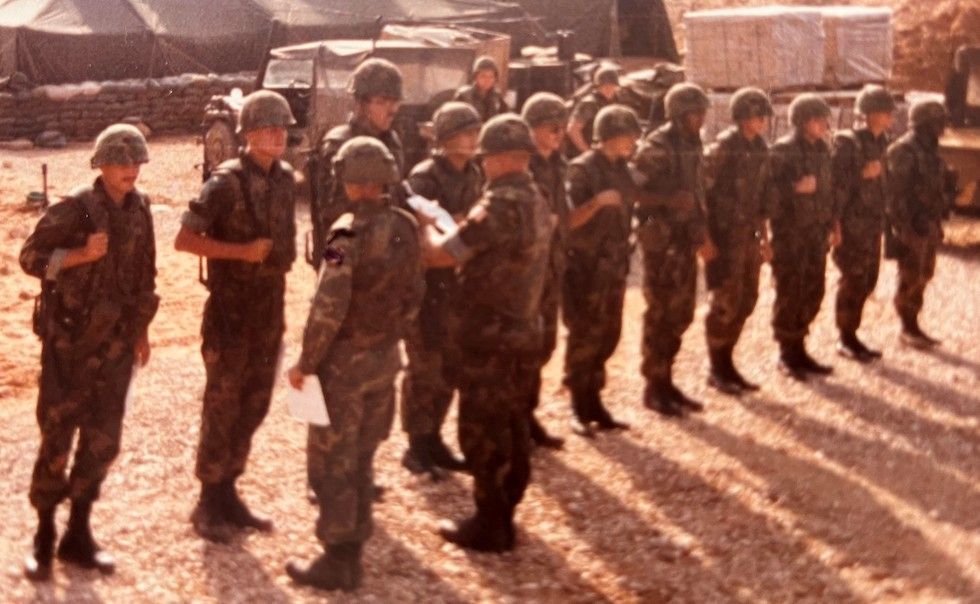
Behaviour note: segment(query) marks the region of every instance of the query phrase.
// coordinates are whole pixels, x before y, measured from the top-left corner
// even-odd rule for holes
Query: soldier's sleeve
[[[479,252],[495,245],[501,245],[512,235],[516,234],[516,227],[508,229],[505,213],[499,204],[494,204],[489,196],[485,196],[472,208],[455,233],[448,238],[443,245],[444,250],[455,258],[458,264],[462,265]]]
[[[189,202],[188,208],[181,217],[181,225],[194,232],[204,234],[208,232],[216,220],[228,213],[234,202],[235,186],[230,179],[236,177],[227,173],[216,172],[205,182],[197,199]]]
[[[567,203],[571,209],[579,207],[590,201],[599,192],[594,190],[594,183],[592,183],[587,170],[578,162],[570,164],[567,172],[566,191]]]
[[[910,203],[917,185],[913,181],[915,158],[911,152],[899,145],[890,148],[887,155],[888,170],[886,211],[892,224],[899,233],[908,232],[912,229],[912,219]]]
[[[43,280],[56,280],[68,251],[78,239],[76,231],[79,227],[81,215],[78,207],[70,199],[50,206],[22,247],[19,257],[20,264],[25,273]]]
[[[145,333],[156,314],[160,303],[160,298],[155,291],[155,282],[157,273],[156,266],[156,259],[155,236],[152,215],[147,204],[145,214],[145,219],[148,223],[148,238],[143,243],[139,260],[143,265],[140,271],[141,281],[138,285],[137,294],[136,325],[137,329],[136,333],[141,334]]]
[[[333,225],[327,242],[316,291],[312,300],[309,314],[304,330],[301,356],[298,365],[303,374],[314,374],[326,355],[348,312],[352,291],[352,277],[359,257],[357,235],[352,228],[352,215],[346,213]]]
[[[858,151],[854,142],[849,136],[841,134],[834,137],[833,146],[831,154],[833,187],[834,193],[835,215],[839,216],[854,199],[857,187],[860,183],[861,175],[855,171],[859,169]]]
[[[425,170],[413,170],[407,179],[408,184],[415,193],[429,199],[441,202],[442,191],[441,191],[437,181],[429,171]]]
[[[762,190],[763,198],[763,204],[767,217],[778,220],[782,215],[783,211],[782,202],[792,189],[792,183],[790,183],[784,155],[778,148],[774,148],[768,157],[763,171],[764,183]]]

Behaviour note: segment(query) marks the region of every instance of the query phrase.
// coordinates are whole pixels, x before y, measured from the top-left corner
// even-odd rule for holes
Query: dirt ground
[[[333,596],[334,601],[540,602],[980,602],[980,345],[976,326],[980,320],[980,231],[973,222],[949,227],[959,246],[943,250],[923,320],[945,345],[930,354],[903,349],[897,342],[898,323],[888,300],[895,287],[895,266],[888,262],[866,314],[865,340],[886,350],[884,360],[866,369],[833,355],[832,299],[837,269],[828,270],[828,296],[809,342],[816,355],[835,364],[834,376],[801,385],[778,375],[769,325],[773,286],[766,271],[760,302],[736,355],[747,375],[766,384],[760,394],[731,399],[707,390],[703,322],[706,306],[703,295],[676,366],[678,384],[707,403],[706,413],[680,421],[667,421],[641,407],[638,359],[642,298],[635,273],[628,294],[624,337],[611,365],[606,398],[615,415],[631,423],[632,430],[587,440],[568,434],[568,399],[558,391],[559,361],[548,365],[540,414],[550,431],[569,437],[563,452],[535,452],[532,484],[518,512],[518,549],[502,556],[468,554],[442,542],[434,530],[440,518],[465,516],[471,508],[470,479],[464,476],[437,483],[408,474],[399,463],[406,441],[397,424],[376,459],[378,481],[388,489],[383,503],[376,506],[377,529],[366,549],[366,583],[356,594]],[[0,593],[4,602],[297,602],[322,600],[322,594],[292,586],[282,567],[292,557],[309,559],[319,551],[312,529],[316,511],[305,501],[305,428],[286,414],[281,385],[277,387],[271,413],[257,435],[248,471],[241,482],[246,499],[278,522],[272,535],[248,534],[229,546],[209,545],[194,536],[187,521],[198,488],[192,472],[204,376],[199,351],[199,320],[205,293],[197,281],[197,260],[172,250],[178,216],[199,185],[199,148],[190,137],[153,140],[140,187],[153,197],[158,244],[160,310],[151,330],[153,360],[135,379],[136,399],[127,414],[122,454],[111,471],[93,517],[98,539],[121,559],[113,578],[57,566],[53,582],[36,587],[20,576],[20,563],[29,546],[35,520],[26,495],[38,432],[33,415],[39,346],[28,325],[36,282],[21,273],[16,254],[38,216],[21,208],[26,192],[39,188],[39,161],[49,163],[54,196],[90,179],[87,144],[53,152],[5,152],[0,158],[0,429]],[[298,262],[289,278],[286,360],[294,357],[313,285],[313,271]],[[448,442],[456,442],[452,418],[445,431]]]

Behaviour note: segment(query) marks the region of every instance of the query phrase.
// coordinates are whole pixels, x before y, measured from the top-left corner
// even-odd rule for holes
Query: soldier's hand
[[[710,262],[718,256],[719,252],[718,248],[710,238],[706,238],[699,248],[698,253],[704,262]]]
[[[770,241],[764,238],[759,241],[759,248],[760,256],[763,262],[767,263],[772,261],[773,255],[773,250]]]
[[[299,369],[298,365],[295,365],[287,371],[287,379],[292,387],[297,390],[302,390],[306,376]]]
[[[151,352],[151,346],[148,338],[148,334],[144,333],[136,342],[134,350],[135,359],[139,367],[145,367],[150,360]]]
[[[602,207],[611,206],[618,206],[622,204],[622,196],[619,191],[612,189],[608,189],[597,194],[595,198],[596,202]]]
[[[836,222],[833,227],[829,235],[829,239],[828,239],[830,247],[834,248],[838,247],[841,243],[842,239],[842,234],[840,222]]]
[[[806,195],[815,193],[817,189],[817,180],[815,175],[808,175],[803,177],[794,184],[794,190],[797,194]]]
[[[862,171],[862,179],[871,180],[878,178],[882,173],[882,164],[880,160],[874,160],[866,163]]]
[[[257,263],[263,262],[267,257],[271,251],[273,243],[271,239],[263,238],[252,240],[246,245],[242,260],[246,262]]]
[[[88,262],[93,262],[102,258],[108,252],[108,234],[104,232],[97,232],[89,235],[83,250],[84,259]]]

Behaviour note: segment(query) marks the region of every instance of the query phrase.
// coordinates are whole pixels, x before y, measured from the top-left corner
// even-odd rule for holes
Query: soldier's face
[[[827,118],[812,118],[804,124],[803,132],[805,137],[814,141],[825,138],[829,130],[829,122]]]
[[[631,158],[635,151],[637,143],[637,137],[630,135],[624,135],[611,138],[602,143],[603,150],[607,156],[614,160],[627,159]]]
[[[540,154],[547,157],[560,149],[564,140],[565,129],[561,124],[549,123],[532,128],[532,138]]]
[[[346,194],[349,200],[356,202],[361,201],[368,201],[377,200],[381,198],[384,192],[383,185],[376,183],[345,183],[344,186]]]
[[[598,91],[601,95],[607,99],[612,100],[616,95],[619,90],[619,86],[615,84],[603,84],[598,87]]]
[[[766,116],[754,116],[742,121],[740,125],[743,136],[748,139],[752,140],[764,134],[767,129],[768,124]]]
[[[473,158],[476,154],[479,133],[479,129],[473,129],[456,134],[441,144],[444,151],[447,155],[453,155],[464,158],[468,160]]]
[[[893,114],[889,112],[877,112],[869,114],[866,118],[866,122],[868,129],[879,133],[890,129],[894,120]]]
[[[103,184],[111,196],[124,195],[134,190],[141,168],[141,164],[110,164],[100,166],[101,175]]]
[[[248,146],[249,152],[261,156],[259,157],[276,160],[282,157],[286,150],[287,132],[285,128],[279,127],[266,127],[246,132],[246,139]]]
[[[484,94],[490,91],[496,84],[497,77],[492,70],[480,70],[474,78],[474,84],[479,91]]]
[[[700,135],[700,131],[704,124],[706,115],[706,111],[689,111],[682,116],[681,122],[685,131],[691,136]]]
[[[401,104],[400,100],[393,98],[377,96],[372,97],[362,104],[362,108],[364,116],[371,126],[381,132],[385,132],[391,129],[396,114]]]

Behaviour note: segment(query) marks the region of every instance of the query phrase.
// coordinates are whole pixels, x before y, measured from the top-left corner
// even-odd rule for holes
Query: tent
[[[379,17],[387,22],[436,22],[464,24],[507,32],[528,28],[526,14],[519,6],[491,0],[361,0],[357,3],[341,0],[210,0],[201,3],[184,0],[0,0],[0,78],[19,70],[38,84],[165,76],[186,73],[226,73],[258,69],[267,47],[333,37],[347,38],[372,37],[380,31]]]

